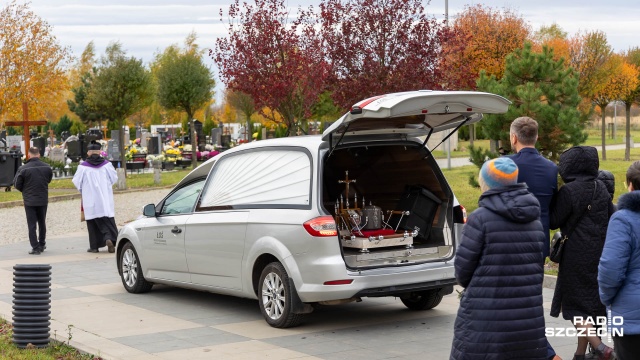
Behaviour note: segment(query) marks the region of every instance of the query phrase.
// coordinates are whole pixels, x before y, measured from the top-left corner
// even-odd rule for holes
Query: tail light
[[[467,214],[466,210],[463,205],[459,205],[455,207],[454,208],[454,222],[457,223],[466,223],[467,219]]]
[[[337,236],[338,233],[335,221],[332,216],[321,216],[310,220],[304,223],[303,225],[306,230],[311,236],[318,237],[324,237]]]

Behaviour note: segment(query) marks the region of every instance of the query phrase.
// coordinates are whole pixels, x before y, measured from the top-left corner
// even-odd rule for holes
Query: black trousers
[[[631,360],[640,359],[640,335],[626,335],[621,336],[613,336],[614,345],[614,349],[618,360]]]
[[[33,249],[45,246],[46,242],[46,224],[45,224],[47,209],[47,205],[42,206],[24,206],[26,214],[28,227],[28,231],[30,243]],[[36,235],[36,227],[38,230],[38,235]]]
[[[96,249],[106,246],[106,241],[111,240],[115,244],[118,232],[114,217],[102,217],[89,220],[86,221],[89,236],[90,248],[98,250]]]

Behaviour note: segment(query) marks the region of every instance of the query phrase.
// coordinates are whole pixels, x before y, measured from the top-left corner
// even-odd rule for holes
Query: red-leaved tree
[[[452,82],[453,78],[446,78],[442,60],[446,58],[442,52],[442,43],[455,40],[454,32],[446,27],[444,23],[426,15],[421,0],[322,0],[320,7],[322,33],[328,61],[332,65],[330,87],[336,104],[347,109],[359,100],[372,96],[393,92],[423,89],[455,88],[459,85]]]
[[[310,12],[299,11],[298,17],[293,18],[282,0],[254,0],[254,4],[242,3],[237,0],[228,8],[228,37],[221,37],[216,40],[216,47],[209,52],[219,68],[220,76],[228,89],[242,92],[251,96],[262,115],[276,122],[282,122],[290,132],[295,124],[309,116],[311,108],[324,88],[324,83],[328,73],[328,65],[324,60],[319,35],[314,27],[315,21]],[[270,116],[273,112],[265,111],[265,107],[277,111],[281,117]],[[224,13],[221,9],[220,16],[224,19]]]

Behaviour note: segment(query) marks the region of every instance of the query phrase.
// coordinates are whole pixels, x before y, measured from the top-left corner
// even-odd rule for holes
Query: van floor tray
[[[363,252],[367,252],[368,249],[389,247],[401,246],[405,246],[409,248],[413,245],[413,237],[409,236],[405,237],[402,235],[397,235],[390,237],[385,237],[382,239],[378,239],[378,238],[370,240],[369,238],[360,237],[356,237],[352,239],[341,239],[341,243],[343,247],[359,249]]]

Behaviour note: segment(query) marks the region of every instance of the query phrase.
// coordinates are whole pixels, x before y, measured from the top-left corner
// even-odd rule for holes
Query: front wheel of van
[[[405,306],[411,310],[427,310],[435,308],[441,301],[443,297],[440,293],[440,289],[435,289],[419,292],[413,292],[401,297],[400,299]]]
[[[292,310],[292,291],[288,275],[282,264],[274,262],[269,264],[264,268],[260,277],[258,293],[259,295],[259,303],[260,309],[266,321],[270,326],[278,328],[286,328],[298,325],[302,319],[302,315],[293,313]]]

